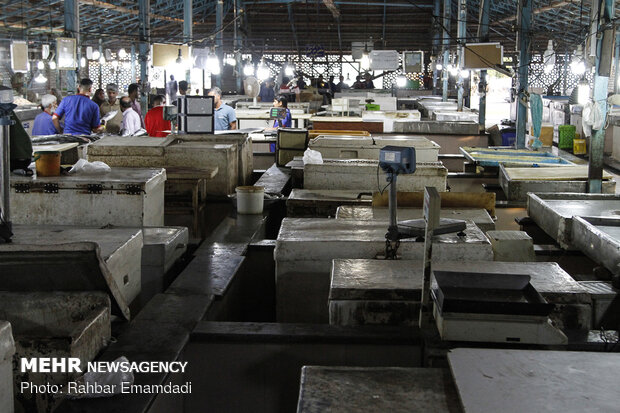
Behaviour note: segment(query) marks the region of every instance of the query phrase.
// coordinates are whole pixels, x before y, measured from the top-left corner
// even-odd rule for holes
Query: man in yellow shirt
[[[100,107],[100,114],[102,118],[111,111],[117,111],[117,114],[111,119],[106,122],[105,127],[106,133],[116,134],[120,133],[123,116],[120,107],[120,101],[117,97],[118,93],[118,89],[117,84],[111,83],[106,86],[106,89],[108,99],[103,102]]]

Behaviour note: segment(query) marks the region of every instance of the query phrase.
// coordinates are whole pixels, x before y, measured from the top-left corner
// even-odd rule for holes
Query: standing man
[[[132,107],[134,111],[138,114],[141,123],[141,127],[144,128],[144,123],[139,99],[140,89],[139,85],[135,83],[128,85],[128,96],[132,102]]]
[[[260,91],[258,98],[258,101],[263,102],[272,102],[275,97],[274,84],[273,80],[270,78],[265,81],[265,82],[261,84]]]
[[[97,133],[104,129],[100,124],[100,115],[99,106],[90,99],[90,95],[92,91],[92,86],[93,82],[87,78],[80,80],[78,94],[65,97],[53,114],[52,119],[54,125],[58,133],[61,133],[60,120],[64,115],[65,119],[64,133],[74,135],[89,135],[93,132]]]
[[[187,92],[189,88],[189,85],[187,81],[183,80],[178,83],[179,95],[181,95],[177,97],[183,97],[187,95]]]
[[[120,106],[122,113],[123,118],[122,123],[121,132],[122,136],[130,136],[141,129],[141,120],[139,116],[135,111],[132,106],[131,98],[127,96],[120,99]]]
[[[105,123],[105,129],[107,133],[116,134],[120,134],[121,125],[123,118],[119,103],[119,99],[117,99],[118,91],[117,84],[111,83],[106,85],[106,90],[108,99],[103,102],[100,107],[100,116],[103,117],[112,111],[117,111],[116,115]]]
[[[175,102],[177,98],[178,87],[177,82],[172,74],[171,76],[170,74],[170,80],[168,83],[167,81],[166,90],[170,102]]]
[[[52,121],[52,115],[56,106],[57,98],[53,95],[47,94],[42,97],[41,102],[42,112],[35,117],[32,132],[32,136],[49,135],[53,135],[57,133],[56,129]]]
[[[208,94],[210,96],[214,96],[215,115],[214,122],[214,126],[215,130],[233,130],[237,129],[237,121],[234,109],[221,101],[222,90],[218,87],[213,87]]]
[[[301,75],[300,74],[297,78],[297,87],[301,90],[305,89],[306,87],[305,81],[303,80],[303,76]]]
[[[152,137],[167,137],[171,128],[171,122],[163,119],[163,107],[165,104],[165,97],[162,95],[157,95],[153,101],[154,107],[148,111],[144,118],[147,134]]]
[[[349,89],[349,85],[344,81],[344,76],[341,75],[339,78],[340,82],[336,85],[336,92],[340,92],[344,89]]]
[[[171,102],[173,106],[177,106],[177,99],[180,98],[184,98],[187,94],[188,88],[189,90],[189,85],[187,81],[183,80],[178,82],[178,95],[177,95],[175,100]]]

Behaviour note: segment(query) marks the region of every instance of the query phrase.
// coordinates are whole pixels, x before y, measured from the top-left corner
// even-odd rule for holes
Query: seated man
[[[56,129],[52,121],[52,115],[56,107],[57,98],[53,95],[47,94],[42,97],[41,102],[42,112],[35,117],[32,132],[32,136],[53,135],[57,133]]]
[[[122,136],[131,136],[137,132],[141,129],[141,121],[140,117],[136,111],[132,107],[132,100],[128,95],[120,99],[120,107],[123,114],[123,119],[121,128],[121,132]]]
[[[171,122],[163,119],[163,109],[165,102],[165,97],[162,95],[157,95],[153,101],[154,107],[148,111],[145,117],[145,125],[148,135],[152,137],[166,137],[171,129]]]

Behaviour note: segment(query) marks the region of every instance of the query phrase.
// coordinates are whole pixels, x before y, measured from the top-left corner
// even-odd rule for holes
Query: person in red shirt
[[[149,136],[154,137],[167,137],[171,128],[171,122],[163,119],[163,107],[165,103],[165,97],[162,95],[157,95],[153,101],[154,107],[147,112],[144,121],[146,130]]]

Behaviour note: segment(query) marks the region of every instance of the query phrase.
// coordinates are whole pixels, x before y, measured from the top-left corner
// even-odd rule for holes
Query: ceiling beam
[[[52,28],[48,26],[29,27],[28,25],[21,23],[9,23],[0,21],[0,27],[11,29],[22,30],[27,30],[30,32],[46,32],[63,33],[65,28]]]
[[[99,0],[80,0],[80,3],[88,5],[105,9],[112,10],[119,13],[125,13],[137,16],[139,15],[139,11],[136,9],[130,9],[126,7],[119,6],[109,3],[104,2]],[[158,14],[149,13],[150,18],[181,23],[184,21],[183,19],[166,16]],[[193,23],[197,25],[197,22]]]
[[[547,12],[548,11],[564,7],[568,5],[572,5],[576,0],[569,0],[567,1],[561,1],[533,10],[533,14],[535,15]],[[492,22],[492,25],[497,25],[513,21],[517,18],[516,14],[509,16]]]

